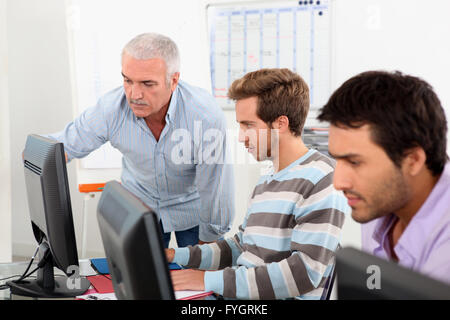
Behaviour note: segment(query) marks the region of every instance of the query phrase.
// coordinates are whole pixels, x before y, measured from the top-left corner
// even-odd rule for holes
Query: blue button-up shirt
[[[62,131],[49,136],[63,143],[69,159],[84,157],[108,141],[123,154],[121,184],[138,197],[158,214],[162,222],[165,232],[185,230],[200,225],[199,239],[205,241],[214,241],[229,230],[234,216],[234,182],[232,165],[228,158],[225,116],[211,95],[204,90],[180,81],[173,93],[166,116],[166,124],[157,142],[144,119],[135,116],[128,104],[123,87],[112,90],[101,97],[96,105],[86,110]]]

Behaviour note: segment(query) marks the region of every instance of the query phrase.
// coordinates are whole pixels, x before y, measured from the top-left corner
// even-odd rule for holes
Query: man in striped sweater
[[[287,69],[263,69],[246,74],[242,79],[234,81],[228,92],[229,98],[236,101],[236,119],[240,126],[239,140],[258,161],[270,160],[274,163],[272,172],[261,177],[254,190],[250,200],[246,217],[235,236],[209,244],[166,250],[168,259],[192,269],[171,272],[175,290],[204,290],[211,291],[229,298],[248,299],[281,299],[285,298],[320,299],[324,293],[324,288],[334,266],[335,257],[345,216],[350,210],[344,196],[333,188],[334,161],[315,150],[308,150],[300,137],[309,107],[309,90],[302,78]]]

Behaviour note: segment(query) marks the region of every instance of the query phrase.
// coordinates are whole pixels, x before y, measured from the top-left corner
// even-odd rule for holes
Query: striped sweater
[[[323,293],[325,284],[332,271],[335,261],[335,251],[338,246],[345,215],[351,211],[342,193],[335,190],[332,183],[335,162],[313,149],[286,168],[272,175],[262,176],[253,191],[246,216],[238,232],[234,237],[208,244],[175,249],[174,262],[193,268],[205,270],[218,270],[205,272],[205,290],[215,292],[229,298],[248,299],[281,299],[285,298],[320,299]]]

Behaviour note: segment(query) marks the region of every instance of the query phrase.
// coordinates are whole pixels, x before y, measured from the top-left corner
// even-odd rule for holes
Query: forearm
[[[86,110],[71,122],[66,125],[64,129],[58,132],[45,135],[60,142],[64,143],[64,147],[69,161],[75,158],[82,158],[98,148],[107,141],[107,129],[108,125],[103,113],[103,108],[99,103],[97,106],[89,108]]]
[[[238,243],[239,236],[235,236],[235,238],[231,238],[208,244],[192,246],[181,248],[175,248],[169,253],[170,257],[173,257],[172,261],[189,268],[195,268],[205,270],[218,270],[233,265],[241,252],[240,246]]]
[[[294,254],[289,258],[278,262],[256,267],[248,267],[242,266],[238,268],[229,268],[219,271],[206,271],[204,278],[205,291],[212,291],[227,298],[241,299],[262,300],[281,299],[297,297],[312,299],[320,299],[324,285],[332,269],[332,265],[327,266],[317,286],[314,285],[306,266],[299,255]]]

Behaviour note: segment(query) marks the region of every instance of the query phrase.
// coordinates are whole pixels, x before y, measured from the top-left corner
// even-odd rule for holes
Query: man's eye
[[[128,84],[131,84],[132,82],[132,81],[128,79],[124,79],[124,82]]]

